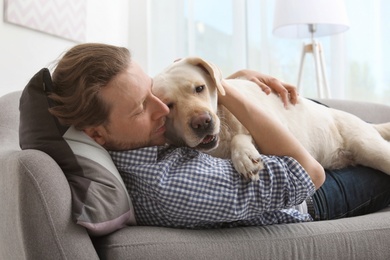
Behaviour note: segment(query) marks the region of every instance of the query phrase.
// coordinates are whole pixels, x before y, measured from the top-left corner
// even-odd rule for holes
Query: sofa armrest
[[[318,101],[330,107],[348,112],[353,114],[368,122],[373,123],[383,123],[390,122],[390,106],[376,103],[359,101],[346,100],[336,99],[315,99]]]
[[[69,186],[65,177],[58,165],[47,155],[39,151],[34,150],[16,151],[0,161],[2,172],[0,178],[2,185],[0,189],[0,205],[2,213],[0,219],[1,230],[0,241],[0,259],[98,259],[97,255],[90,238],[85,229],[75,224],[71,218],[71,196]]]
[[[0,259],[98,259],[96,251],[88,234],[84,228],[74,223],[71,218],[71,197],[70,188],[63,172],[53,159],[46,154],[36,150],[21,150],[19,146],[18,133],[19,103],[20,91],[0,97]]]

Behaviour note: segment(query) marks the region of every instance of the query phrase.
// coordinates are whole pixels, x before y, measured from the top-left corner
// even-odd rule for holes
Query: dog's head
[[[220,130],[220,121],[217,115],[217,102],[218,91],[224,94],[224,89],[222,85],[222,76],[220,70],[212,64],[207,62],[200,58],[196,57],[189,57],[180,60],[174,63],[153,79],[152,93],[159,98],[169,107],[170,111],[166,121],[166,138],[168,143],[179,146],[187,146],[206,151],[212,150],[218,146],[218,134]]]

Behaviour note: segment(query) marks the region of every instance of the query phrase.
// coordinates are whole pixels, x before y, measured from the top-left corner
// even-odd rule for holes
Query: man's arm
[[[252,70],[244,69],[236,72],[228,77],[228,79],[239,78],[243,78],[255,82],[265,93],[270,94],[272,90],[279,95],[283,102],[285,107],[290,103],[294,105],[298,102],[298,95],[297,88],[291,84],[285,83],[271,76],[263,74],[259,72]]]
[[[227,108],[230,112],[234,114],[241,123],[248,129],[262,153],[264,154],[282,156],[288,156],[292,157],[298,161],[308,173],[316,187],[319,188],[323,183],[325,179],[325,173],[323,167],[315,160],[295,137],[284,127],[270,116],[258,106],[252,102],[248,102],[243,95],[236,90],[225,83],[224,84],[226,95],[219,95],[219,102]]]

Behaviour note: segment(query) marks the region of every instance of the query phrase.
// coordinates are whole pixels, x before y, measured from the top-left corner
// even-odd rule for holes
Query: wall
[[[0,96],[13,91],[23,89],[31,77],[42,68],[50,66],[61,54],[69,48],[78,43],[26,28],[4,22],[4,0],[0,0]],[[95,0],[91,1],[87,1],[87,29],[86,42],[101,42],[128,47],[129,41],[129,2],[126,0]]]

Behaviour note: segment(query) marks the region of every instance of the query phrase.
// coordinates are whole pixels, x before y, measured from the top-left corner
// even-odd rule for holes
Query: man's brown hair
[[[58,118],[61,123],[67,125],[74,125],[76,129],[82,130],[86,127],[95,126],[102,124],[107,123],[110,108],[108,104],[104,103],[100,95],[100,90],[104,87],[118,74],[126,70],[130,63],[131,56],[129,50],[123,47],[119,47],[105,44],[93,43],[88,43],[75,46],[65,53],[58,63],[52,75],[53,86],[54,92],[48,96],[57,104],[49,109],[50,113]]]

